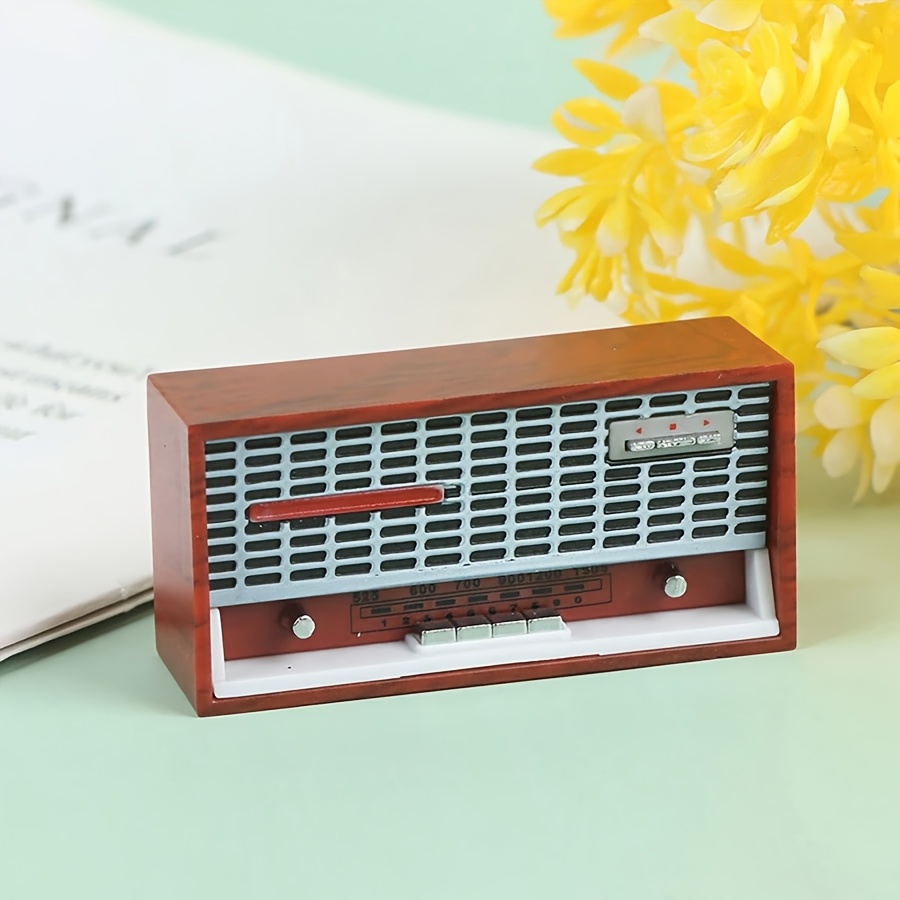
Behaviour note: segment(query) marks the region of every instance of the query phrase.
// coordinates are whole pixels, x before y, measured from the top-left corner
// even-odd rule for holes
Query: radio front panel
[[[663,552],[682,556],[758,548],[765,545],[771,384],[757,384],[498,410],[209,441],[205,445],[206,491],[210,595],[213,607],[416,584],[429,579],[453,580],[501,575],[554,567],[604,565],[656,558]],[[247,514],[253,504],[428,484],[442,487],[442,503],[252,523]],[[611,459],[610,435],[631,436],[618,442],[618,460]],[[654,449],[646,444],[691,440],[690,444]],[[628,440],[640,449],[627,451]]]
[[[729,319],[717,319],[440,348],[151,376],[148,393],[157,647],[199,713],[205,715],[788,649],[795,643],[793,395],[792,366]]]

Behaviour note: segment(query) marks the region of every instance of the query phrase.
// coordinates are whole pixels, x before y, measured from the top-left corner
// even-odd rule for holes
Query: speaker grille
[[[767,518],[770,384],[755,385],[511,409],[215,441],[206,443],[207,507],[210,587],[213,606],[419,583],[427,580],[623,562],[656,557],[764,547]],[[735,416],[735,446],[730,449],[642,462],[611,463],[606,459],[608,426],[616,419],[709,412],[729,409]],[[444,484],[444,503],[417,509],[396,509],[272,523],[249,523],[246,510],[254,502],[423,483]]]

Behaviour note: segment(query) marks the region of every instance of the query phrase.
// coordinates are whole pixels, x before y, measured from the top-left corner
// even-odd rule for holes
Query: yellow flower
[[[900,194],[888,194],[876,209],[861,207],[854,209],[854,218],[864,225],[866,229],[859,229],[841,209],[828,204],[820,205],[819,210],[823,219],[832,230],[836,242],[860,258],[869,267],[883,267],[895,265],[900,261]]]
[[[873,489],[880,493],[887,488],[900,462],[900,328],[886,326],[844,331],[821,342],[820,347],[839,363],[869,372],[851,385],[832,385],[817,399],[815,409],[817,418],[825,427],[837,431],[826,446],[823,460],[830,474],[842,474],[861,460],[863,477],[867,479],[870,470]]]
[[[549,198],[536,213],[540,225],[556,220],[564,244],[575,249],[576,260],[558,288],[563,292],[576,288],[604,300],[612,288],[620,288],[623,270],[629,269],[633,288],[640,284],[645,253],[659,267],[679,256],[691,209],[709,208],[710,200],[703,173],[681,163],[680,146],[695,98],[686,89],[661,82],[642,86],[638,79],[610,65],[581,60],[576,66],[602,94],[622,104],[618,109],[597,98],[584,98],[567,103],[552,117],[554,126],[577,147],[550,153],[535,163],[535,168],[548,174],[578,178],[581,183]]]
[[[711,26],[721,31],[736,32],[745,30],[755,23],[759,17],[763,6],[763,0],[710,0],[697,13],[697,21],[703,24]]]
[[[695,62],[697,49],[706,39],[717,39],[729,44],[739,44],[745,32],[759,19],[764,4],[762,0],[671,0],[666,11],[642,24],[638,30],[640,37],[673,47],[681,54],[683,60],[689,64]]]
[[[853,393],[859,397],[874,400],[882,400],[900,396],[900,328],[885,326],[847,331],[823,341],[821,347],[835,359],[843,364],[869,370],[868,374],[854,385]]]
[[[824,357],[817,347],[823,320],[823,312],[831,309],[836,300],[854,288],[860,266],[859,260],[846,251],[824,258],[817,258],[805,242],[796,238],[787,240],[783,247],[769,251],[762,261],[738,247],[712,236],[706,239],[706,248],[719,267],[715,281],[722,283],[738,281],[735,287],[711,286],[657,274],[647,274],[647,281],[657,295],[667,298],[660,309],[669,318],[701,314],[731,316],[792,361],[798,372],[797,398],[804,399],[824,376]]]
[[[900,462],[900,51],[900,0],[544,0],[563,37],[619,26],[609,53],[651,41],[672,48],[689,72],[692,90],[657,81],[645,82],[606,63],[581,61],[576,66],[602,95],[564,103],[552,122],[572,146],[537,161],[538,170],[576,180],[551,198],[538,210],[538,223],[556,222],[562,242],[576,255],[558,290],[608,300],[632,323],[720,313],[732,316],[792,360],[797,369],[798,425],[817,440],[826,470],[833,476],[860,467],[859,493],[885,490]],[[689,231],[702,235],[714,271],[699,279],[680,261]],[[815,210],[835,241],[816,253],[797,235]],[[746,234],[757,232],[756,222],[768,227],[764,252],[748,251]]]
[[[823,465],[828,475],[835,478],[846,475],[859,465],[860,471],[855,500],[860,499],[867,491],[872,478],[874,466],[873,455],[868,438],[868,425],[874,405],[856,398],[846,384],[835,384],[826,389],[816,400],[813,407],[815,416],[827,431],[822,453]]]
[[[770,226],[768,238],[772,243],[793,232],[810,213],[818,196],[843,202],[860,200],[873,191],[875,170],[872,164],[875,140],[871,122],[852,120],[848,84],[855,65],[872,46],[859,39],[842,11],[832,3],[820,6],[808,34],[800,36],[798,47],[791,26],[760,19],[747,34],[745,51],[712,39],[699,45],[694,76],[700,91],[704,127],[685,142],[686,157],[715,171],[716,196],[727,220],[768,211]]]
[[[819,319],[823,330],[836,326],[868,327],[885,324],[900,324],[900,275],[891,269],[900,262],[900,196],[888,194],[876,209],[858,207],[853,212],[854,224],[842,209],[831,204],[820,204],[818,209],[824,223],[831,229],[835,242],[847,251],[858,264],[858,268],[848,274],[827,297],[827,301],[819,310]],[[869,230],[857,228],[858,223],[866,225]]]
[[[580,37],[617,24],[621,31],[609,48],[609,53],[613,54],[633,40],[637,36],[640,25],[666,11],[669,7],[667,0],[544,0],[544,7],[549,16],[560,22],[555,35],[563,38]]]

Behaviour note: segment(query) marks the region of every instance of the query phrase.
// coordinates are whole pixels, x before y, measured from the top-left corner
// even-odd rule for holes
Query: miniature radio
[[[158,651],[200,715],[252,710],[790,649],[795,645],[795,607],[793,374],[791,364],[729,319],[706,319],[618,329],[346,357],[153,375],[148,382],[155,606]]]

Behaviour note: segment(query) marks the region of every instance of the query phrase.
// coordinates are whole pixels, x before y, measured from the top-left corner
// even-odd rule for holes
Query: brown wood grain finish
[[[224,426],[227,435],[235,420],[243,420],[252,433],[279,430],[278,420],[287,416],[302,429],[304,420],[328,425],[491,408],[498,403],[516,405],[609,396],[629,392],[631,383],[651,392],[677,372],[684,383],[711,384],[720,377],[725,359],[733,384],[741,380],[741,371],[758,373],[762,367],[782,365],[785,360],[730,319],[718,318],[642,326],[334,358],[153,375],[149,380],[189,425]],[[217,437],[220,429],[204,431],[208,438]]]
[[[197,668],[195,623],[200,620],[194,610],[195,576],[194,556],[196,551],[191,532],[192,517],[191,494],[188,465],[188,429],[164,399],[151,387],[148,393],[149,441],[149,457],[151,473],[151,501],[154,608],[157,651],[189,699],[197,698]]]
[[[321,360],[153,375],[148,384],[157,646],[164,661],[200,715],[248,711],[638,667],[790,649],[796,644],[795,482],[793,373],[791,364],[729,319],[707,319],[647,326]],[[780,634],[774,638],[463,670],[230,699],[214,698],[212,691],[205,497],[204,444],[207,440],[505,408],[762,382],[773,381],[768,541]]]
[[[788,364],[776,381],[772,399],[772,434],[770,450],[770,474],[769,521],[767,537],[775,591],[776,612],[781,630],[782,649],[793,649],[796,645],[796,455],[795,428],[795,399],[792,367]]]

